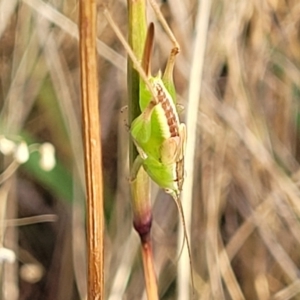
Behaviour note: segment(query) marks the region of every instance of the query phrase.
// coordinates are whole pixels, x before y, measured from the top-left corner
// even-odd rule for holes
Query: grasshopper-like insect
[[[133,178],[142,165],[151,178],[155,182],[168,193],[172,195],[174,199],[178,200],[182,188],[184,176],[184,154],[186,139],[186,131],[185,124],[180,123],[176,107],[175,98],[176,96],[174,88],[168,88],[165,86],[172,87],[173,82],[169,72],[173,72],[174,60],[174,56],[179,52],[178,48],[172,50],[168,63],[172,65],[167,66],[165,73],[162,78],[160,73],[153,78],[150,73],[150,58],[152,51],[154,36],[154,26],[152,22],[148,29],[143,58],[142,65],[151,86],[151,91],[142,79],[140,83],[140,108],[142,112],[132,123],[130,131],[134,142],[137,148],[139,155],[136,159],[133,166]]]
[[[176,56],[179,52],[179,45],[165,21],[161,20],[174,45],[171,51],[164,74],[159,73],[157,76],[151,76],[150,66],[154,37],[154,26],[152,22],[148,28],[142,61],[142,65],[140,65],[129,46],[115,24],[107,10],[105,13],[107,19],[128,53],[141,77],[140,82],[140,100],[139,102],[141,113],[132,123],[130,127],[130,132],[139,154],[135,160],[132,167],[131,180],[134,181],[140,168],[143,167],[152,180],[159,186],[172,196],[178,208],[184,230],[184,238],[187,242],[190,264],[191,266],[191,251],[188,239],[182,206],[179,198],[182,188],[184,180],[184,157],[186,141],[186,129],[185,124],[180,123],[176,105],[176,93],[173,81],[173,72]],[[192,284],[194,288],[193,276],[191,271]],[[155,2],[150,1],[153,7]],[[157,11],[157,7],[153,8]]]

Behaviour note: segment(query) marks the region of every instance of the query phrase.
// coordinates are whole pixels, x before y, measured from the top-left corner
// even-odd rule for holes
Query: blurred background
[[[200,2],[191,0],[171,0],[159,2],[162,12],[181,46],[174,74],[179,103],[187,109],[189,90],[201,84],[200,106],[197,110],[197,129],[187,134],[196,138],[192,196],[191,201],[181,201],[192,213],[186,216],[190,231],[196,299],[300,299],[300,223],[299,162],[300,2],[296,0],[205,0],[209,7],[209,22],[203,38],[205,50],[202,78],[190,80],[190,69],[201,61],[202,56],[193,55]],[[86,299],[85,201],[83,157],[81,136],[80,88],[78,42],[78,2],[74,0],[0,0],[0,262],[1,299]],[[129,137],[126,106],[126,53],[103,16],[99,2],[98,20],[99,90],[105,197],[105,299],[145,299],[143,272],[139,248],[139,238],[132,228],[132,218],[129,193],[128,150]],[[170,197],[153,185],[153,228],[152,232],[155,265],[158,276],[160,299],[176,299],[178,256],[178,231],[181,226],[175,204]],[[155,23],[156,33],[152,70],[154,74],[163,69],[172,45],[150,7],[147,18]],[[110,11],[125,36],[127,31],[126,2],[120,0],[107,3]],[[186,110],[180,115],[185,119]]]

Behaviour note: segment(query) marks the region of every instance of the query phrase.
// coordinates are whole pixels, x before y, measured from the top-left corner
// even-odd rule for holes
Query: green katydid
[[[154,96],[145,82],[141,79],[140,86],[140,108],[142,112],[131,124],[131,134],[139,154],[134,163],[133,170],[133,179],[141,164],[151,178],[155,182],[168,193],[169,193],[177,200],[180,194],[182,188],[184,173],[183,162],[186,137],[185,125],[180,122],[176,108],[174,88],[167,89],[166,86],[172,86],[172,74],[165,73],[162,78],[160,73],[153,78],[150,74],[150,58],[154,35],[154,26],[152,22],[148,29],[142,65],[154,93]],[[166,70],[169,72],[173,70],[173,65],[168,65]],[[170,54],[175,56],[178,51],[177,49]],[[169,61],[174,62],[173,56]]]
[[[152,22],[148,28],[143,54],[142,65],[138,62],[129,46],[115,24],[107,10],[105,12],[106,17],[126,49],[136,68],[140,75],[140,106],[141,114],[134,120],[130,126],[130,132],[139,154],[133,164],[131,177],[134,181],[140,168],[143,167],[153,181],[173,197],[178,208],[184,229],[184,237],[187,242],[188,251],[191,265],[191,252],[186,230],[185,221],[182,206],[179,198],[182,189],[184,178],[184,156],[186,140],[186,129],[185,124],[180,123],[176,106],[176,93],[173,81],[173,70],[176,56],[179,52],[179,46],[171,31],[163,18],[154,2],[150,1],[154,9],[158,14],[160,20],[171,38],[174,45],[171,51],[163,77],[160,72],[157,76],[151,76],[150,66],[154,37],[154,26]],[[193,276],[191,276],[193,286]]]

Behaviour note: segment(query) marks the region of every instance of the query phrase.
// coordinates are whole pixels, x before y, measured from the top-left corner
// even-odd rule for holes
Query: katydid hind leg
[[[169,92],[172,97],[172,98],[174,101],[174,103],[176,103],[175,98],[176,100],[176,92],[174,84],[173,76],[173,72],[176,58],[176,56],[178,52],[176,52],[176,48],[172,48],[171,52],[169,56],[165,70],[162,79],[165,86]]]
[[[175,163],[177,162],[178,152],[181,152],[180,148],[179,150],[180,144],[180,137],[176,137],[171,137],[165,140],[162,144],[160,149],[161,155],[161,162],[164,164],[170,164]]]
[[[184,154],[185,152],[187,139],[186,126],[184,123],[181,123],[179,127],[180,139],[181,144],[180,147],[181,153],[178,155],[180,155],[179,159],[180,158],[184,157]]]
[[[180,51],[180,47],[171,29],[167,23],[161,12],[156,0],[149,0],[152,7],[158,19],[168,36],[173,45],[167,62],[166,68],[164,72],[163,77],[162,79],[167,89],[171,95],[174,100],[176,96],[176,93],[173,81],[173,73],[176,57],[177,55]]]
[[[178,136],[169,138],[164,141],[161,147],[161,161],[166,164],[175,163],[183,159],[186,145],[186,128],[185,124],[181,123],[179,127],[179,138]]]
[[[171,29],[170,28],[161,12],[156,0],[149,0],[150,3],[159,21],[169,37],[173,45],[175,55],[180,52],[180,47]]]

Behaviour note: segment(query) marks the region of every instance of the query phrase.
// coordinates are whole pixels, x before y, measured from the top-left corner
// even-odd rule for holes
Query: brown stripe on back
[[[165,92],[160,84],[155,84],[155,89],[157,93],[157,98],[158,100],[161,104],[165,114],[169,128],[170,133],[171,137],[174,137],[179,136],[179,125],[176,117],[172,107],[170,103],[170,99],[167,97]]]
[[[154,87],[156,92],[157,92],[157,98],[162,107],[166,117],[171,137],[179,137],[179,124],[172,106],[170,102],[170,100],[167,96],[162,86],[158,83],[156,83]],[[184,178],[184,157],[181,157],[176,163],[175,170],[176,174],[176,178],[174,178],[174,182],[176,182],[178,187],[178,191],[181,192]]]

